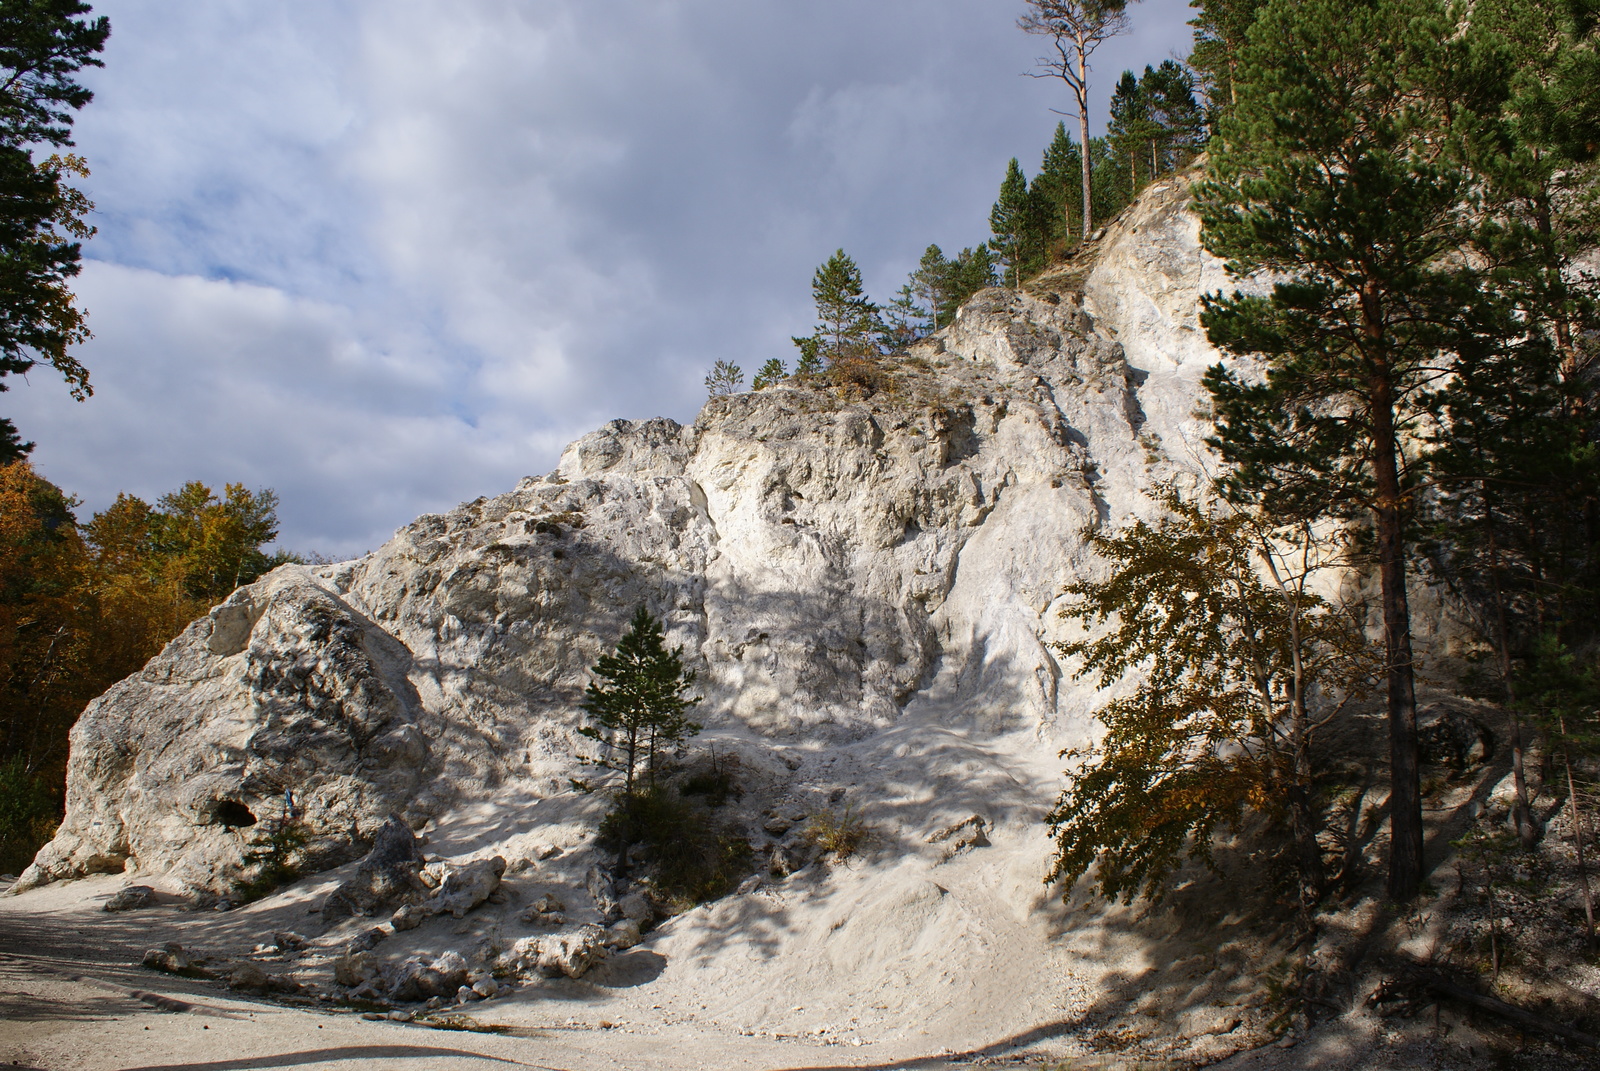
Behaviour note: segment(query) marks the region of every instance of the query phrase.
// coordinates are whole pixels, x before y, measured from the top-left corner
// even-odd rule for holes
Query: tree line
[[[1024,279],[1067,256],[1095,233],[1094,222],[1115,216],[1155,179],[1189,165],[1206,142],[1213,120],[1196,89],[1215,82],[1210,74],[1170,59],[1139,74],[1125,70],[1113,96],[1105,137],[1089,136],[1089,57],[1102,41],[1126,29],[1125,2],[1097,3],[1030,0],[1018,26],[1051,42],[1054,54],[1040,58],[1035,76],[1063,79],[1079,107],[1079,139],[1075,142],[1060,122],[1031,181],[1016,157],[1010,160],[989,217],[991,238],[950,258],[937,243],[930,245],[891,301],[880,305],[867,294],[858,264],[841,248],[818,268],[811,281],[817,319],[812,333],[792,339],[799,352],[793,370],[780,358],[769,358],[752,377],[751,388],[761,390],[796,376],[803,383],[830,372],[833,378],[868,383],[873,375],[861,362],[904,351],[913,342],[952,324],[956,310],[981,288],[998,285],[1020,287]],[[744,370],[720,359],[704,380],[710,397],[743,390]]]

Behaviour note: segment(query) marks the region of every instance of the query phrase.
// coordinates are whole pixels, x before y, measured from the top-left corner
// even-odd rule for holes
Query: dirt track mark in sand
[[[285,1068],[317,1063],[362,1060],[469,1059],[532,1068],[542,1071],[565,1071],[548,1065],[527,1063],[508,1058],[450,1048],[390,1044],[384,1045],[350,1046],[310,1050],[294,1053],[198,1063],[193,1062],[139,1066],[124,1071],[251,1071],[255,1069]]]

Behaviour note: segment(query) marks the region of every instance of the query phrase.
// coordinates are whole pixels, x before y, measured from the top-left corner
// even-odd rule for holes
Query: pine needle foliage
[[[82,68],[104,66],[99,58],[111,29],[105,17],[90,17],[90,5],[76,0],[0,0],[0,391],[6,390],[5,377],[25,374],[43,362],[62,375],[73,397],[81,402],[92,393],[88,371],[70,351],[92,337],[69,283],[81,270],[81,243],[95,232],[85,219],[94,206],[68,179],[89,175],[85,159],[69,152],[36,159],[38,149],[70,147],[74,113],[92,100],[94,94],[74,79]],[[0,418],[0,462],[20,460],[32,449],[9,419]]]
[[[855,261],[841,247],[815,271],[812,283],[817,319],[816,328],[811,336],[793,338],[801,353],[799,374],[812,374],[821,370],[819,362],[831,363],[848,358],[870,359],[881,355],[879,344],[885,330],[878,306],[867,296],[861,271]]]
[[[579,729],[580,734],[603,745],[601,755],[586,761],[624,775],[623,801],[626,806],[636,796],[636,774],[643,763],[653,789],[660,753],[699,732],[702,727],[687,718],[687,713],[701,699],[685,695],[697,676],[682,665],[681,648],[666,649],[661,623],[641,605],[613,653],[601,656],[591,672],[599,679],[589,683],[582,708],[594,722]]]
[[[751,388],[758,391],[780,384],[788,375],[787,369],[782,361],[776,358],[770,358],[759,369],[752,381]]]
[[[718,359],[703,381],[710,398],[731,395],[740,391],[744,381],[744,372],[739,366],[728,361]]]
[[[1308,583],[1326,559],[1326,547],[1307,532],[1273,531],[1243,511],[1226,513],[1186,500],[1170,485],[1155,495],[1169,515],[1157,522],[1139,521],[1112,534],[1092,533],[1091,545],[1111,566],[1106,580],[1074,582],[1062,616],[1080,622],[1086,638],[1056,645],[1063,654],[1080,662],[1075,678],[1093,678],[1102,689],[1137,676],[1137,687],[1096,711],[1107,732],[1098,744],[1061,753],[1081,765],[1048,817],[1057,848],[1048,880],[1064,879],[1069,887],[1095,867],[1093,883],[1107,899],[1159,898],[1171,874],[1188,857],[1214,868],[1213,836],[1253,813],[1290,832],[1304,899],[1315,899],[1323,882],[1312,791],[1315,732],[1334,718],[1375,666],[1356,617],[1309,590]]]

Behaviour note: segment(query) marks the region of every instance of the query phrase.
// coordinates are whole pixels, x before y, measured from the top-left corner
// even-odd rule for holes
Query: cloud
[[[43,376],[0,399],[38,448],[41,470],[98,508],[119,488],[154,496],[191,478],[275,487],[288,545],[332,551],[365,549],[419,512],[508,487],[519,475],[551,468],[564,441],[614,416],[694,418],[705,370],[719,358],[753,369],[771,355],[793,360],[788,337],[809,328],[809,276],[836,246],[852,252],[878,295],[891,295],[929,241],[953,250],[986,239],[988,208],[1010,155],[1035,166],[1065,97],[1059,86],[1022,76],[1038,47],[1013,27],[1015,13],[978,0],[816,0],[800,6],[729,0],[618,0],[614,3],[392,0],[220,0],[180,5],[102,0],[114,34],[77,137],[95,172],[88,190],[101,209],[80,291],[98,337],[83,350],[98,393],[79,407]],[[1098,56],[1104,98],[1118,69],[1161,60],[1188,38],[1182,0],[1151,0],[1134,8],[1136,35],[1109,43]]]
[[[151,499],[193,478],[219,489],[226,482],[275,488],[285,503],[315,503],[315,510],[285,508],[285,545],[333,554],[368,550],[403,518],[502,487],[538,467],[573,429],[486,428],[444,407],[449,364],[430,355],[428,340],[365,323],[348,308],[286,294],[276,288],[90,263],[78,289],[95,314],[94,398],[80,405],[36,375],[29,386],[33,425],[43,428],[34,461],[48,475],[75,469],[78,478],[69,486],[99,509],[121,489]]]

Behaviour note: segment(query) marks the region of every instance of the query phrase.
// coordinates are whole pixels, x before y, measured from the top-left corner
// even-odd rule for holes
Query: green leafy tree
[[[1211,340],[1227,353],[1262,356],[1266,376],[1248,381],[1219,365],[1205,377],[1217,414],[1215,445],[1232,466],[1230,493],[1290,517],[1366,514],[1374,528],[1385,640],[1391,763],[1391,847],[1389,894],[1397,900],[1415,896],[1422,878],[1423,848],[1414,673],[1406,586],[1412,475],[1403,446],[1425,416],[1420,399],[1474,332],[1488,330],[1473,272],[1458,254],[1466,241],[1461,208],[1472,186],[1442,123],[1470,118],[1460,79],[1466,47],[1443,3],[1432,0],[1273,0],[1260,10],[1238,58],[1237,100],[1221,119],[1206,181],[1196,189],[1204,245],[1238,278],[1268,272],[1279,278],[1270,296],[1210,295],[1201,318]]]
[[[241,484],[227,484],[221,497],[200,481],[190,481],[177,491],[161,496],[153,512],[150,536],[156,553],[181,571],[184,590],[194,599],[217,602],[276,566],[295,559],[292,555],[268,555],[263,547],[278,537],[277,494],[269,489],[251,492]]]
[[[601,656],[591,672],[597,679],[588,685],[582,708],[594,722],[579,729],[581,734],[601,744],[602,753],[591,762],[624,775],[622,799],[625,810],[637,796],[636,773],[643,764],[653,790],[660,752],[698,733],[702,727],[688,719],[687,712],[701,700],[686,695],[696,675],[683,667],[680,648],[666,649],[661,623],[643,606],[639,607],[613,653]]]
[[[866,358],[879,356],[878,342],[884,331],[879,308],[867,297],[859,266],[840,248],[814,274],[812,286],[818,323],[812,337],[793,340],[801,350],[801,364],[807,363],[808,349],[814,361],[830,363],[848,358]]]
[[[75,0],[0,0],[0,377],[26,373],[40,362],[53,366],[64,378],[79,401],[91,394],[87,371],[69,350],[91,336],[67,283],[80,268],[81,242],[94,232],[83,220],[93,207],[65,178],[88,173],[81,156],[52,154],[38,161],[34,153],[43,147],[69,147],[73,113],[91,101],[93,95],[73,78],[84,66],[102,66],[98,57],[110,32],[106,18],[88,19],[89,5]],[[30,450],[11,421],[0,417],[0,462],[18,459]]]
[[[125,494],[85,525],[75,517],[76,501],[36,474],[25,461],[0,466],[0,858],[31,857],[52,829],[62,802],[69,731],[88,701],[137,669],[215,601],[292,554],[268,554],[260,545],[276,535],[276,496],[230,484],[222,501],[197,482],[161,499],[159,508]]]
[[[744,380],[744,373],[740,367],[725,360],[718,359],[704,381],[709,397],[713,398],[738,393],[742,387]]]
[[[1314,789],[1317,733],[1340,713],[1375,669],[1357,616],[1318,597],[1307,584],[1330,557],[1306,526],[1280,528],[1252,514],[1188,502],[1169,487],[1158,494],[1167,517],[1092,536],[1092,546],[1111,566],[1104,581],[1078,581],[1066,591],[1074,599],[1061,613],[1093,631],[1086,638],[1057,646],[1104,688],[1137,673],[1139,686],[1096,712],[1108,732],[1096,746],[1062,753],[1082,762],[1048,818],[1058,845],[1050,876],[1074,882],[1096,865],[1095,884],[1107,898],[1159,897],[1169,876],[1186,856],[1212,864],[1212,834],[1253,812],[1288,830],[1303,906],[1316,903],[1325,882]]]
[[[786,367],[780,359],[770,358],[762,366],[752,380],[752,389],[761,390],[778,384],[784,380],[788,375]]]
[[[22,756],[18,755],[0,763],[0,865],[8,873],[17,874],[29,864],[41,845],[49,840],[58,825],[59,811],[57,803],[42,777],[28,768]]]
[[[1034,77],[1059,78],[1066,84],[1076,103],[1079,122],[1079,145],[1089,146],[1089,59],[1103,42],[1127,29],[1126,0],[1027,0],[1027,10],[1017,23],[1024,32],[1047,39],[1052,51],[1037,60]],[[1082,234],[1085,239],[1092,233],[1094,215],[1091,194],[1093,160],[1088,152],[1081,154]]]

